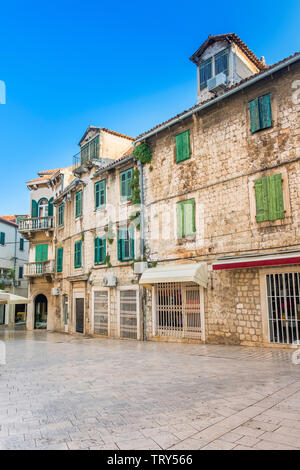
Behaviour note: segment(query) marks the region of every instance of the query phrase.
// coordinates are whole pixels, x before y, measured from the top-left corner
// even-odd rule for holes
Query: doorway
[[[83,333],[84,331],[84,298],[75,298],[75,302],[76,322],[76,332],[79,333]]]
[[[40,294],[36,297],[35,302],[35,309],[34,324],[34,328],[37,329],[46,329],[47,327],[47,308],[48,310],[47,302],[48,304],[47,299],[43,294]]]

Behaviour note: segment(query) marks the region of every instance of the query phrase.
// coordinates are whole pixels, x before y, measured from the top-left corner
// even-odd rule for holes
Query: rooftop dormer
[[[191,57],[190,60],[197,65],[198,93],[198,104],[224,91],[229,87],[258,72],[266,67],[263,59],[258,59],[255,55],[239,37],[233,32],[228,34],[210,36]]]

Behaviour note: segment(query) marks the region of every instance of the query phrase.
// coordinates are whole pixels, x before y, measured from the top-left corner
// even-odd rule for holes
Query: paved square
[[[293,365],[291,361],[292,350],[187,344],[124,341],[78,337],[55,333],[0,330],[0,339],[7,343],[7,365],[0,365],[0,449],[238,449],[300,449],[300,365]]]

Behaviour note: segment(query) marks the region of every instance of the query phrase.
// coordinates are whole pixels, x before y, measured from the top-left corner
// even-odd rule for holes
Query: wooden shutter
[[[46,244],[39,244],[41,245],[36,245],[36,256],[35,261],[38,262],[43,262],[48,260],[48,245]]]
[[[122,235],[122,230],[118,230],[118,237],[117,244],[118,256],[118,260],[121,261],[122,261],[122,237],[121,239]]]
[[[272,127],[272,120],[271,101],[270,94],[266,94],[266,95],[259,97],[258,102],[259,100],[259,104],[260,124],[260,128],[262,129],[270,127]]]
[[[190,133],[188,129],[187,131],[186,131],[175,136],[176,157],[176,162],[178,163],[189,158],[190,158]]]
[[[57,249],[57,272],[61,272],[63,269],[63,248],[61,247]]]
[[[131,185],[133,174],[133,170],[132,168],[122,172],[120,175],[121,197],[121,199],[126,200],[131,199],[132,197],[132,189]]]
[[[2,232],[0,234],[0,243],[1,245],[5,245],[5,234],[6,233]]]
[[[101,263],[105,263],[106,257],[106,236],[104,235],[101,240],[102,242],[102,259],[100,261]]]
[[[283,195],[282,186],[282,174],[276,174],[268,177],[268,185],[269,207],[269,220],[275,220],[284,218],[285,214],[284,209]]]
[[[177,209],[177,234],[178,238],[182,238],[184,236],[183,229],[183,206],[182,202],[178,202],[176,207]]]
[[[74,262],[75,268],[81,267],[81,241],[79,241],[75,243],[74,256]]]
[[[23,251],[24,249],[24,239],[22,238],[20,238],[20,248],[19,246],[20,251]]]
[[[48,204],[48,216],[53,216],[53,202],[54,198],[53,197],[49,199]]]
[[[99,239],[97,236],[94,240],[94,264],[98,264],[99,262]]]
[[[183,222],[184,226],[183,231],[184,236],[193,235],[195,232],[195,199],[192,199],[184,201],[183,206]]]
[[[259,107],[258,98],[255,99],[249,102],[250,119],[251,125],[251,133],[254,133],[260,129],[260,124]]]
[[[269,213],[268,190],[268,180],[267,176],[257,180],[255,180],[254,185],[255,189],[256,207],[256,220],[257,222],[261,222],[269,220]]]
[[[78,191],[77,193],[76,191],[75,202],[75,216],[76,218],[82,215],[82,191]]]
[[[95,207],[96,209],[99,208],[100,204],[100,182],[97,182],[95,185]]]
[[[38,203],[34,200],[32,200],[31,217],[34,218],[38,217]]]
[[[131,226],[128,230],[128,234],[130,241],[130,255],[129,259],[134,259],[134,228],[132,227]]]

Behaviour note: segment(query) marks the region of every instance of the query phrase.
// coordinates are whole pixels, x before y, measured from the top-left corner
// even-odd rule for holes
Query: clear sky
[[[0,4],[0,80],[6,81],[7,103],[0,106],[0,156],[1,160],[0,215],[29,212],[29,192],[24,183],[35,177],[38,170],[72,165],[72,155],[78,151],[77,144],[89,124],[101,126],[134,136],[193,105],[196,101],[196,70],[189,57],[210,34],[234,32],[260,57],[264,55],[269,65],[299,50],[300,0],[270,0],[245,2],[237,1],[226,2],[217,0],[207,2],[195,1],[106,1],[86,0],[22,1],[10,0]]]

